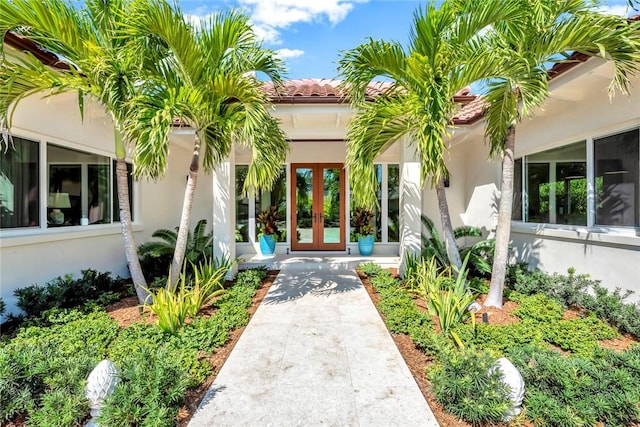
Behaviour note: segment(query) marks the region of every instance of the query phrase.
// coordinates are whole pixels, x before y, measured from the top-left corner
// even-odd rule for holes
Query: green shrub
[[[497,355],[504,355],[512,346],[525,345],[529,344],[538,346],[542,345],[544,335],[537,323],[524,321],[505,325],[498,325],[478,323],[474,331],[470,325],[461,325],[454,329],[455,332],[465,344],[471,345],[484,350],[489,350],[493,352]]]
[[[189,382],[189,376],[181,360],[174,358],[175,354],[168,349],[161,347],[156,351],[150,351],[145,348],[128,355],[118,366],[120,373],[120,382],[114,393],[106,399],[105,405],[97,422],[102,426],[174,426],[177,412],[184,398]]]
[[[621,332],[628,333],[640,338],[640,306],[636,303],[628,303],[624,300],[633,292],[629,291],[623,292],[618,288],[612,292],[605,288],[596,280],[589,279],[588,275],[577,275],[572,268],[568,270],[568,275],[548,274],[538,270],[530,272],[526,263],[509,266],[507,277],[507,282],[510,288],[521,294],[530,295],[541,293],[567,307],[575,307],[585,309],[595,314],[599,318],[618,328]]]
[[[236,280],[236,286],[243,286],[255,289],[259,289],[262,284],[262,281],[266,278],[267,274],[266,268],[259,268],[255,269],[250,269],[241,271],[237,273]]]
[[[382,267],[372,262],[367,262],[369,263],[364,263],[359,265],[358,268],[362,273],[370,277],[373,277],[379,274],[383,271]]]
[[[513,311],[513,314],[523,319],[531,319],[540,322],[548,322],[560,320],[564,314],[564,309],[558,302],[549,298],[542,294],[537,294],[530,296],[518,296],[513,292],[510,297],[514,301],[519,302],[520,307]]]
[[[179,331],[178,338],[179,348],[197,350],[212,353],[214,349],[225,344],[228,338],[229,323],[219,315],[206,318],[202,317],[195,318],[193,322],[187,325]]]
[[[508,390],[501,380],[501,373],[497,370],[490,371],[496,360],[488,354],[471,349],[463,349],[459,351],[449,351],[439,358],[440,363],[429,372],[429,377],[432,383],[432,388],[437,401],[442,404],[444,409],[462,419],[475,425],[501,422],[510,405],[508,398]]]
[[[407,334],[410,327],[415,325],[430,324],[430,319],[428,315],[420,311],[411,298],[404,290],[388,290],[381,294],[381,300],[379,301],[378,308],[385,317],[386,324],[389,330],[393,333],[402,333]]]
[[[376,292],[381,292],[387,289],[395,289],[399,287],[401,283],[398,279],[391,277],[391,275],[381,274],[372,277],[370,280],[372,286]]]
[[[440,355],[441,353],[452,350],[452,341],[442,334],[436,333],[432,325],[425,321],[420,324],[416,323],[412,324],[408,327],[408,333],[417,348],[429,356],[435,357]]]
[[[0,348],[0,420],[8,420],[20,414],[28,414],[31,425],[72,425],[80,422],[86,415],[87,403],[83,395],[83,388],[86,377],[99,361],[105,357],[108,344],[118,335],[118,326],[105,312],[96,312],[86,315],[75,311],[64,318],[65,323],[54,324],[47,327],[26,327],[19,331],[15,338],[3,344]]]
[[[557,321],[544,325],[543,330],[545,340],[565,350],[586,356],[590,356],[598,347],[598,340],[615,338],[618,334],[615,330],[593,316],[582,318]]]
[[[114,298],[118,299],[122,296],[131,293],[132,289],[122,278],[112,278],[109,272],[100,273],[89,269],[81,272],[81,277],[75,279],[70,275],[56,278],[42,286],[36,284],[15,290],[14,294],[17,299],[16,305],[29,317],[39,318],[47,310],[53,309],[81,307],[88,303],[111,303]]]
[[[598,357],[587,358],[578,356],[568,358],[555,351],[542,349],[538,347],[512,347],[509,357],[521,372],[527,386],[524,403],[528,416],[535,424],[548,426],[585,425],[631,425],[640,421],[640,370],[640,347],[620,353],[609,350],[598,350]]]

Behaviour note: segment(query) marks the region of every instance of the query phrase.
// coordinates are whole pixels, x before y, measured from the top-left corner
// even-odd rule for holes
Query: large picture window
[[[0,153],[0,228],[35,227],[39,226],[40,209],[39,198],[40,187],[39,182],[39,143],[13,136],[10,146],[5,153]]]
[[[11,147],[0,155],[0,229],[27,227],[50,228],[99,224],[108,224],[119,220],[119,209],[115,171],[115,161],[110,157],[72,149],[49,143],[32,141],[13,136]],[[127,163],[129,199],[133,216],[133,189],[132,164]],[[41,157],[40,149],[44,144],[44,150]]]
[[[524,218],[524,222],[592,226],[596,225],[613,226],[640,227],[640,150],[639,145],[640,133],[637,129],[605,137],[593,139],[593,164],[587,164],[587,140],[534,154],[516,160],[514,178],[514,207],[512,219],[517,220]],[[524,196],[519,191],[524,183]],[[587,173],[592,173],[591,179]]]
[[[594,140],[594,150],[596,193],[596,224],[603,225],[628,226],[640,227],[640,181],[639,172],[640,166],[639,133],[637,129],[632,131],[622,133],[604,138]]]

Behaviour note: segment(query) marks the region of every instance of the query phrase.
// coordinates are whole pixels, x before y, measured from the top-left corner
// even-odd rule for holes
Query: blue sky
[[[299,78],[314,77],[337,78],[336,63],[342,51],[352,48],[366,41],[369,36],[375,39],[396,40],[406,45],[414,10],[420,5],[424,5],[426,1],[406,0],[178,0],[183,12],[191,17],[205,16],[230,7],[241,8],[251,15],[255,30],[264,41],[265,46],[279,51],[288,66],[288,78],[294,79]],[[638,13],[626,8],[626,0],[608,0],[604,12],[625,15]]]

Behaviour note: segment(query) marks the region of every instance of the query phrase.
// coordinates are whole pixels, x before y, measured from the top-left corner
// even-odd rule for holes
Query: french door
[[[343,164],[291,164],[291,175],[292,179],[291,192],[292,207],[291,212],[291,222],[292,226],[291,245],[292,250],[345,250],[345,176]]]

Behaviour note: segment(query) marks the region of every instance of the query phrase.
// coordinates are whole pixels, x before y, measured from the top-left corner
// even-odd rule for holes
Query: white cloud
[[[280,49],[276,50],[276,55],[282,59],[299,57],[303,55],[305,51],[298,49],[294,49],[282,48],[284,49]]]
[[[627,4],[614,4],[612,5],[602,6],[598,8],[599,12],[607,15],[611,15],[628,16],[630,10]]]
[[[343,20],[353,8],[356,2],[365,2],[369,0],[239,0],[240,4],[250,12],[256,33],[260,37],[266,42],[276,44],[280,43],[280,31],[287,28],[293,24],[301,22],[312,22],[327,19],[333,26]]]

